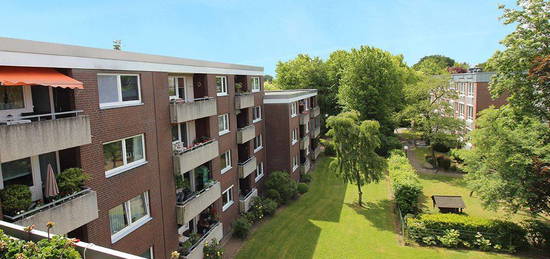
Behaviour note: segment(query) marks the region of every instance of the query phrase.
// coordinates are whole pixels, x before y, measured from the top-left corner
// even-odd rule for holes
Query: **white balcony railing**
[[[300,125],[304,125],[308,123],[309,123],[310,117],[310,113],[308,112],[303,112],[305,113],[300,113],[300,117],[299,121]]]
[[[255,138],[256,134],[255,125],[252,124],[242,128],[239,128],[237,131],[237,144],[243,144]]]
[[[305,150],[305,149],[309,148],[310,143],[310,139],[309,135],[307,135],[303,137],[300,140],[300,148],[301,150]]]
[[[240,178],[243,179],[247,177],[249,175],[256,170],[257,164],[256,158],[254,155],[247,160],[241,163],[238,163],[238,173]]]
[[[239,205],[241,213],[247,213],[250,208],[251,207],[253,198],[258,196],[258,192],[256,188],[253,188],[247,195],[239,199]]]
[[[186,102],[177,100],[173,101],[170,106],[171,123],[179,123],[198,119],[216,115],[217,113],[217,108],[216,99],[212,97],[208,97],[204,98],[200,98],[196,99],[191,102]]]
[[[206,242],[210,242],[214,239],[218,241],[220,241],[223,237],[223,226],[221,222],[218,222],[192,247],[191,248],[188,255],[183,256],[183,258],[188,259],[203,259],[204,255],[203,250]]]
[[[191,147],[184,147],[180,145],[174,144],[174,163],[178,163],[179,168],[180,172],[186,172],[191,170],[215,158],[219,155],[219,149],[217,140],[210,140],[205,142],[197,144]]]
[[[180,203],[176,203],[177,224],[183,225],[187,223],[192,219],[198,215],[213,203],[221,197],[221,190],[220,183],[216,181],[210,186],[204,189],[199,192],[194,194],[186,200]]]
[[[254,95],[250,93],[244,93],[235,96],[235,108],[238,109],[248,108],[254,106]]]
[[[309,159],[306,159],[306,161],[300,165],[300,173],[305,174],[310,171],[311,164]]]

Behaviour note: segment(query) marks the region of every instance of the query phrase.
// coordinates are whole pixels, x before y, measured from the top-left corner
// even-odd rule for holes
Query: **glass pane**
[[[118,102],[119,100],[118,90],[117,85],[117,76],[113,75],[99,75],[98,78],[98,85],[99,97],[100,103],[107,103]]]
[[[32,171],[31,164],[31,158],[25,158],[23,159],[17,160],[1,164],[3,182],[4,180],[4,187],[15,184],[19,184],[31,186],[33,185]]]
[[[109,211],[109,218],[110,222],[111,234],[114,234],[118,232],[128,225],[127,219],[126,218],[125,211],[123,205],[120,205],[110,210]]]
[[[228,191],[222,195],[222,204],[225,205],[229,202],[227,195],[228,197],[228,192],[230,191]]]
[[[122,101],[130,101],[139,100],[138,78],[137,76],[120,76],[121,82],[122,97]]]
[[[175,96],[176,96],[176,89],[175,78],[173,77],[168,77],[168,89],[169,95],[170,97]]]
[[[23,86],[10,86],[8,87],[0,86],[0,110],[17,109],[19,109],[24,108],[24,101]]]
[[[136,136],[125,140],[126,142],[126,153],[127,163],[132,163],[132,162],[140,160],[144,158],[143,149],[143,136]]]
[[[147,249],[144,253],[143,253],[139,256],[141,257],[148,258],[146,259],[151,259],[152,257],[152,248]]]
[[[219,116],[218,118],[219,130],[220,132],[224,130],[225,129],[224,124],[224,116]]]
[[[178,97],[182,99],[185,99],[185,85],[184,78],[178,78]]]
[[[104,160],[104,167],[105,171],[107,171],[123,165],[122,148],[122,141],[116,141],[118,142],[113,142],[108,144],[104,144],[103,146]]]
[[[179,139],[179,128],[177,124],[173,125],[172,125],[171,129],[172,135],[172,142],[178,141]]]
[[[216,80],[216,89],[218,93],[221,93],[222,91],[222,79],[221,77],[217,77]]]
[[[143,217],[147,214],[145,202],[144,194],[142,194],[130,200],[131,222],[135,222]]]
[[[227,153],[223,153],[220,157],[220,168],[224,169],[227,165]]]
[[[180,139],[184,144],[186,146],[188,145],[187,136],[187,130],[186,123],[181,123],[179,127],[180,127],[180,134],[181,138]]]

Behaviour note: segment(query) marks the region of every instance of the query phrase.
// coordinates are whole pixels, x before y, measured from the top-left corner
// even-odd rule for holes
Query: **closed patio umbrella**
[[[58,185],[57,184],[55,175],[52,167],[51,164],[48,164],[46,180],[45,193],[45,197],[47,198],[51,198],[57,196],[59,193]]]

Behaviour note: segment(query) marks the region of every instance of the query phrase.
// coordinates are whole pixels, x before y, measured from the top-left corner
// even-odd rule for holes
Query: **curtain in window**
[[[139,135],[141,136],[137,136],[127,139],[126,140],[126,153],[127,163],[132,163],[132,162],[140,160],[144,158],[143,149],[143,136]]]
[[[143,217],[147,214],[145,202],[144,194],[142,194],[130,200],[130,204],[131,218],[132,222],[135,222]]]
[[[120,205],[110,210],[109,211],[109,217],[111,230],[111,234],[114,234],[118,232],[128,225],[126,218],[124,207],[123,205]]]
[[[7,87],[3,86],[0,86],[0,110],[15,109],[19,109],[24,108],[23,86],[11,86]]]
[[[118,93],[117,80],[117,76],[113,75],[99,75],[98,78],[98,86],[100,103],[107,103],[118,102],[119,100]]]

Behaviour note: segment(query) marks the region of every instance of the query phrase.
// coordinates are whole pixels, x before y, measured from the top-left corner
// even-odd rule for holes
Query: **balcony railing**
[[[84,145],[91,143],[91,137],[90,122],[88,116],[82,115],[78,115],[81,111],[66,112],[19,117],[17,121],[7,121],[0,124],[0,162],[10,161],[37,155]],[[74,117],[65,117],[67,116],[76,116]]]
[[[257,164],[256,158],[254,155],[247,160],[241,163],[238,163],[238,169],[239,177],[242,179],[246,178],[249,175],[256,170]]]
[[[304,125],[308,123],[309,123],[310,117],[310,113],[308,112],[303,112],[305,113],[300,113],[300,117],[299,121],[300,125]]]
[[[320,127],[316,127],[313,131],[313,133],[312,137],[315,138],[319,137],[320,133]]]
[[[235,96],[235,108],[238,109],[248,108],[254,106],[254,95],[250,93],[244,93]]]
[[[184,148],[186,147],[174,147],[174,163],[179,163],[180,172],[186,172],[191,170],[217,157],[219,153],[218,142],[217,140],[208,140],[208,141],[194,145],[195,146]]]
[[[316,117],[320,115],[320,108],[321,107],[317,106],[313,108],[312,115],[314,117]]]
[[[305,136],[300,139],[300,148],[301,150],[305,150],[305,149],[309,148],[310,142],[309,134]]]
[[[311,154],[311,158],[314,160],[316,160],[320,154],[321,152],[321,147],[322,146],[318,145],[317,146]]]
[[[309,172],[311,164],[309,159],[306,159],[305,162],[300,165],[300,173],[305,174],[308,172]]]
[[[239,201],[240,209],[241,213],[246,213],[250,209],[252,202],[253,198],[258,196],[258,192],[256,188],[254,188],[245,196],[240,198]]]
[[[204,258],[204,255],[203,250],[206,242],[211,242],[214,238],[218,241],[220,241],[223,237],[223,226],[221,222],[217,222],[205,235],[202,236],[200,240],[196,243],[189,249],[189,253],[182,258],[186,259],[200,259]]]
[[[179,123],[198,119],[216,115],[217,113],[217,108],[216,99],[212,97],[206,97],[202,98],[194,99],[193,102],[186,102],[179,100],[175,100],[170,103],[171,123]]]
[[[237,143],[239,144],[243,144],[255,138],[256,134],[255,127],[256,126],[252,124],[242,128],[239,128],[237,131]]]
[[[51,232],[63,235],[88,223],[98,218],[98,213],[97,196],[96,192],[88,188],[78,192],[25,212],[21,214],[13,216],[4,215],[4,219],[10,222],[23,226],[35,225],[37,229],[47,231],[46,224],[49,222],[55,222],[55,226]]]
[[[216,181],[206,188],[192,195],[187,199],[185,201],[176,203],[177,221],[178,224],[183,225],[187,223],[196,216],[198,215],[213,203],[221,197],[221,190],[220,183]]]

